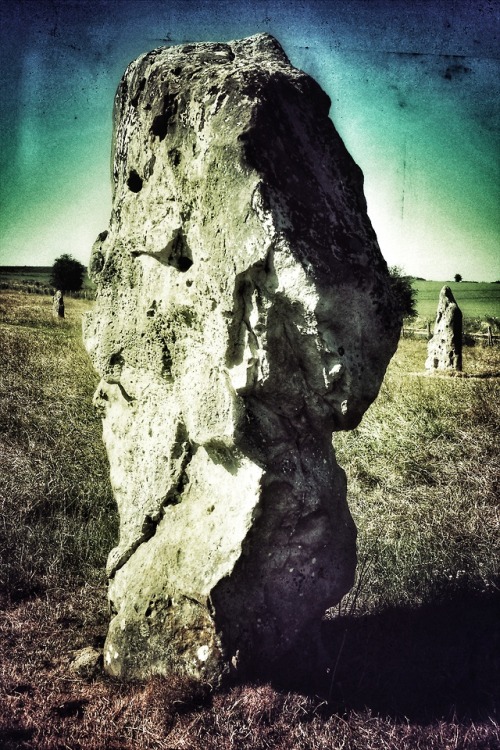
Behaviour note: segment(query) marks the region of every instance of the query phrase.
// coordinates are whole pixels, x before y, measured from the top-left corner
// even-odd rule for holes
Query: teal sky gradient
[[[60,253],[69,252],[86,264],[94,238],[107,226],[111,203],[109,170],[113,98],[118,81],[129,61],[153,47],[199,40],[228,40],[267,30],[278,38],[293,63],[315,77],[332,99],[331,116],[346,145],[364,173],[369,212],[387,263],[397,264],[413,275],[445,280],[460,272],[467,279],[491,281],[500,278],[500,126],[499,3],[468,0],[390,0],[326,0],[230,2],[223,0],[54,0],[22,1],[0,5],[1,41],[0,124],[2,133],[0,197],[0,264],[49,265]]]

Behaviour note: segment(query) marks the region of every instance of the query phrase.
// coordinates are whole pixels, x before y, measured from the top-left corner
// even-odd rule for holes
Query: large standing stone
[[[86,321],[85,342],[101,378],[95,401],[102,410],[112,483],[120,515],[120,538],[108,561],[112,618],[105,648],[105,667],[110,674],[130,678],[177,671],[201,680],[217,681],[230,663],[256,667],[280,657],[352,586],[355,566],[355,528],[347,507],[345,474],[337,464],[331,442],[332,430],[354,428],[377,394],[389,360],[398,342],[400,321],[393,311],[387,270],[366,212],[362,176],[328,118],[330,100],[313,79],[291,66],[279,44],[267,34],[225,44],[194,44],[151,51],[129,65],[116,94],[113,175],[113,207],[108,231],[100,235],[93,249],[90,272],[98,287],[96,309]]]
[[[425,365],[426,369],[435,370],[446,370],[450,369],[460,371],[462,370],[462,314],[455,300],[451,289],[444,285],[440,292],[433,336],[428,343],[428,355]]]

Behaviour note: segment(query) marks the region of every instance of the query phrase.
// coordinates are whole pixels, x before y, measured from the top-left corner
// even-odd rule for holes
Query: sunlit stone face
[[[199,44],[153,51],[129,65],[117,94],[114,155],[114,203],[108,231],[95,242],[91,266],[98,288],[97,304],[84,329],[87,347],[102,378],[95,400],[102,413],[112,483],[120,514],[120,540],[108,558],[112,620],[105,649],[108,672],[130,678],[179,670],[200,679],[219,679],[236,653],[246,666],[273,662],[293,646],[299,636],[351,587],[355,565],[355,528],[347,508],[344,473],[337,465],[331,443],[331,430],[353,428],[376,395],[398,337],[399,323],[393,313],[386,268],[366,213],[361,176],[328,118],[329,100],[314,81],[291,66],[275,39],[262,35],[224,45]]]

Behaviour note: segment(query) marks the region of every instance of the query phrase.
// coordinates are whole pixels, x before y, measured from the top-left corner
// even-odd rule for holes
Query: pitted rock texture
[[[456,302],[451,289],[447,286],[443,286],[440,293],[433,335],[428,344],[428,354],[425,367],[430,370],[462,370],[462,313]]]
[[[328,116],[330,100],[313,79],[292,67],[277,41],[266,34],[225,44],[198,44],[154,50],[130,64],[116,94],[113,173],[113,208],[108,230],[100,235],[93,248],[90,271],[98,290],[95,310],[87,319],[83,337],[101,379],[94,401],[102,413],[112,484],[120,515],[120,538],[108,561],[112,617],[103,657],[106,671],[125,678],[180,672],[201,680],[218,681],[231,664],[258,671],[289,651],[300,636],[351,588],[355,568],[355,528],[347,507],[345,474],[335,461],[331,431],[354,428],[377,394],[401,328],[393,307],[387,270],[366,212],[362,174],[348,153]]]
[[[65,313],[65,309],[63,295],[60,290],[56,290],[53,296],[53,300],[52,309],[53,317],[58,318],[64,318]]]

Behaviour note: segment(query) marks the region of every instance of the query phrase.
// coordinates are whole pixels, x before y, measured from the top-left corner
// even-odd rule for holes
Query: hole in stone
[[[171,245],[167,264],[174,267],[181,272],[185,272],[189,270],[193,264],[192,254],[182,230],[179,230],[177,235]]]
[[[179,150],[175,148],[172,148],[168,153],[168,155],[171,161],[172,165],[176,167],[180,164],[181,158],[181,154]]]
[[[189,257],[181,255],[178,259],[177,264],[177,268],[182,272],[186,272],[193,264],[193,262]]]
[[[127,181],[127,185],[132,192],[137,193],[142,189],[143,184],[143,180],[135,170],[131,170]]]
[[[345,352],[344,347],[340,346],[338,349],[338,354],[341,356],[343,356]]]
[[[172,360],[171,354],[169,348],[165,343],[162,354],[162,361],[163,375],[167,375],[167,376],[171,374]]]
[[[141,529],[141,535],[142,541],[148,541],[154,534],[156,530],[157,524],[151,516],[146,515],[143,521]]]
[[[164,113],[155,117],[153,121],[151,129],[151,133],[156,136],[162,141],[165,137],[167,133],[168,129],[168,119]]]
[[[162,141],[167,135],[169,123],[176,113],[177,113],[178,105],[175,95],[167,94],[164,98],[162,113],[154,117],[151,128],[151,133]]]
[[[140,81],[136,94],[132,100],[131,98],[131,105],[135,107],[137,107],[140,95],[140,93],[144,90],[146,82],[146,78],[144,78]]]
[[[124,364],[124,359],[122,355],[122,350],[119,351],[112,354],[109,361],[111,368],[118,367],[122,368]]]

